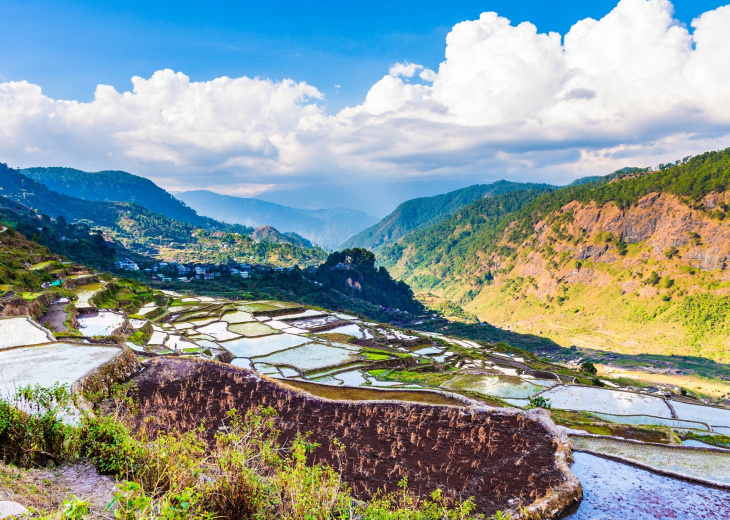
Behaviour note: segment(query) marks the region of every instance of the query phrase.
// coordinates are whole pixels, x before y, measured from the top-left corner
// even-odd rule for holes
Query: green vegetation
[[[308,442],[306,435],[298,435],[285,450],[279,443],[272,408],[255,409],[240,418],[234,409],[228,415],[228,428],[217,433],[212,445],[201,436],[201,429],[186,432],[172,431],[151,436],[146,430],[133,427],[134,403],[123,397],[124,387],[115,391],[116,413],[106,416],[84,415],[79,426],[68,426],[60,419],[72,402],[67,388],[58,386],[51,389],[22,388],[15,402],[0,401],[0,455],[3,461],[25,467],[51,460],[57,463],[71,463],[83,458],[91,461],[100,472],[115,476],[120,482],[109,508],[114,508],[114,517],[125,520],[242,519],[275,519],[298,520],[357,518],[387,520],[460,520],[473,516],[474,499],[449,505],[439,490],[422,499],[408,490],[407,480],[401,481],[399,493],[378,493],[367,503],[355,501],[337,469],[323,464],[312,464],[309,455],[318,445]],[[85,519],[89,513],[88,504],[72,496],[56,511],[41,512],[44,519]],[[26,413],[15,407],[21,403],[35,413]],[[340,445],[333,440],[335,450]]]
[[[553,345],[551,356],[557,355],[558,346],[578,345],[584,351],[612,353],[605,360],[615,364],[621,359],[637,366],[637,355],[662,356],[661,366],[689,373],[709,368],[714,378],[719,372],[711,367],[700,367],[695,361],[704,358],[726,365],[730,360],[725,339],[730,335],[730,298],[727,294],[726,267],[718,240],[726,230],[727,189],[730,185],[730,149],[685,159],[653,171],[631,168],[556,190],[521,191],[476,201],[436,224],[410,233],[396,242],[376,250],[377,260],[397,278],[409,283],[428,307],[464,322],[465,327],[479,319],[524,333],[540,336]],[[697,222],[688,229],[674,229],[670,219],[655,229],[651,215],[667,215],[666,205]],[[638,206],[639,200],[653,192],[666,195],[662,198],[647,198]],[[530,349],[524,337],[512,343]],[[678,245],[666,247],[669,239]],[[662,209],[651,207],[656,202]]]
[[[100,233],[92,231],[88,225],[83,223],[75,224],[69,224],[62,216],[53,221],[46,215],[37,215],[23,206],[3,196],[0,196],[0,217],[1,225],[12,229],[52,250],[54,255],[66,257],[100,269],[110,269],[113,265],[116,250],[108,244]],[[63,264],[53,263],[57,260],[50,260],[47,266],[39,269],[40,262],[32,266],[33,270],[49,273],[55,270],[57,274],[61,274],[64,268]]]
[[[681,437],[685,440],[696,440],[711,445],[723,448],[730,448],[730,436],[725,435],[713,434],[708,435],[688,430],[682,433]]]
[[[580,371],[590,375],[595,375],[597,374],[597,370],[593,363],[589,362],[584,362],[581,364]]]
[[[71,258],[81,260],[86,252],[92,252],[85,263],[109,270],[116,254],[139,259],[139,255],[156,256],[168,261],[192,261],[224,264],[233,261],[259,262],[285,266],[300,265],[319,265],[326,257],[326,253],[318,248],[302,248],[289,243],[281,244],[254,240],[249,236],[253,229],[243,226],[226,224],[202,217],[178,220],[133,202],[114,202],[85,200],[52,191],[45,186],[0,163],[0,188],[5,197],[0,205],[11,215],[2,217],[12,222],[20,220],[29,227],[23,231],[29,238],[38,234],[39,240]],[[155,186],[154,200],[168,198],[173,200],[166,207],[175,207],[189,216],[196,214],[165,192]],[[41,216],[42,226],[33,226],[33,213],[27,210],[28,205]],[[113,249],[106,243],[107,239],[114,241]],[[88,236],[91,230],[96,236]],[[172,209],[168,213],[177,214]]]
[[[87,172],[71,168],[55,167],[38,168],[40,167],[23,169],[19,173],[42,184],[51,190],[68,196],[89,201],[112,201],[130,203],[140,206],[173,219],[203,227],[219,228],[220,224],[205,217],[201,217],[193,210],[148,179],[120,171]]]
[[[350,238],[341,246],[344,248],[361,247],[375,250],[398,240],[406,234],[434,224],[454,214],[462,208],[482,198],[489,198],[514,191],[535,189],[540,190],[546,190],[553,187],[543,184],[517,183],[501,180],[491,184],[483,185],[475,185],[436,196],[411,199],[401,204],[390,214],[384,218],[378,223]]]
[[[290,244],[297,247],[308,248],[312,248],[313,246],[311,242],[296,233],[291,232],[285,233],[281,233],[272,227],[267,225],[255,229],[250,237],[255,241],[261,241]]]
[[[402,368],[396,369],[375,369],[368,371],[369,374],[382,380],[418,384],[433,387],[437,387],[441,385],[454,377],[453,368],[448,371],[438,369],[432,365],[428,365],[415,369]]]
[[[539,395],[538,396],[530,397],[529,398],[530,407],[548,409],[552,408],[551,402],[550,404],[550,399]]]
[[[384,267],[375,268],[375,255],[371,252],[361,248],[356,248],[332,253],[323,264],[318,267],[316,274],[316,280],[322,284],[342,292],[347,296],[361,299],[373,304],[388,308],[394,308],[412,313],[420,313],[424,311],[422,305],[414,299],[413,293],[407,283],[394,281]]]
[[[378,252],[378,261],[396,275],[405,274],[405,278],[420,290],[430,290],[437,286],[448,286],[477,260],[483,256],[485,249],[496,241],[500,223],[506,227],[505,216],[513,213],[549,189],[545,187],[541,190],[517,191],[479,200],[463,208],[455,215],[427,228],[406,235],[398,242],[383,248]],[[483,271],[479,276],[469,281],[475,291],[482,286],[491,283],[494,273]]]

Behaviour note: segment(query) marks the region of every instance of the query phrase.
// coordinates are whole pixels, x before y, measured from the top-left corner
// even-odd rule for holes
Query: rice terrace
[[[730,10],[727,0],[618,0],[598,2],[524,0],[320,2],[3,0],[0,63],[0,520],[729,520],[730,512]]]

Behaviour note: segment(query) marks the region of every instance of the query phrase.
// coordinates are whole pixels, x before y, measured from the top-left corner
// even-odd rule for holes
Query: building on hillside
[[[131,260],[127,258],[123,259],[125,260],[115,262],[115,268],[119,270],[136,271],[140,270],[138,264]]]

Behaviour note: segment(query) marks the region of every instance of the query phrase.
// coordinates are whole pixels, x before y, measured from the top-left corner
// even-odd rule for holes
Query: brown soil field
[[[315,396],[321,397],[332,400],[361,401],[386,400],[391,399],[402,401],[421,403],[464,406],[464,402],[458,400],[441,393],[425,391],[417,391],[386,389],[378,389],[332,386],[294,380],[287,380],[286,384],[303,390]]]
[[[138,421],[149,420],[148,427],[186,431],[205,423],[205,434],[211,441],[216,431],[226,420],[226,412],[235,407],[240,414],[258,406],[271,406],[278,412],[277,427],[281,432],[280,442],[286,446],[298,433],[312,432],[308,441],[321,444],[312,454],[312,460],[340,467],[356,498],[367,500],[378,490],[397,491],[397,483],[407,475],[410,490],[422,497],[440,487],[447,497],[464,500],[474,496],[478,512],[490,515],[498,510],[515,509],[520,504],[528,505],[549,496],[550,508],[563,507],[581,495],[580,486],[564,462],[565,444],[536,416],[505,411],[390,401],[335,401],[319,398],[246,370],[217,362],[189,359],[155,358],[145,362],[145,368],[135,376],[132,396],[139,401]],[[338,465],[334,438],[345,444],[345,452]]]

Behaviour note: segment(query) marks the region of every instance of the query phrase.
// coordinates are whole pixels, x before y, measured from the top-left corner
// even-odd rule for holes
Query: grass
[[[641,426],[620,424],[601,421],[584,412],[560,410],[549,410],[552,419],[557,424],[579,430],[583,430],[596,435],[610,435],[647,442],[654,442],[666,444],[680,444],[680,439],[670,428],[662,426]]]
[[[366,359],[370,361],[382,361],[386,360],[391,359],[391,356],[387,354],[382,354],[370,352],[363,352],[362,354],[365,358]]]
[[[681,434],[682,440],[695,440],[714,446],[724,448],[730,448],[730,436],[713,434],[715,435],[707,435],[690,431],[686,431]]]
[[[40,475],[41,471],[34,469],[24,469],[11,464],[0,463],[0,501],[14,501],[22,504],[32,512],[43,513],[48,513],[59,507],[65,495],[64,489]]]
[[[319,333],[315,334],[316,336],[326,340],[331,341],[343,343],[353,343],[358,339],[354,336],[340,333],[334,333],[327,332],[323,333]]]
[[[383,380],[419,384],[432,387],[437,387],[454,377],[452,373],[416,371],[405,369],[394,369],[381,372],[377,369],[368,373]]]

